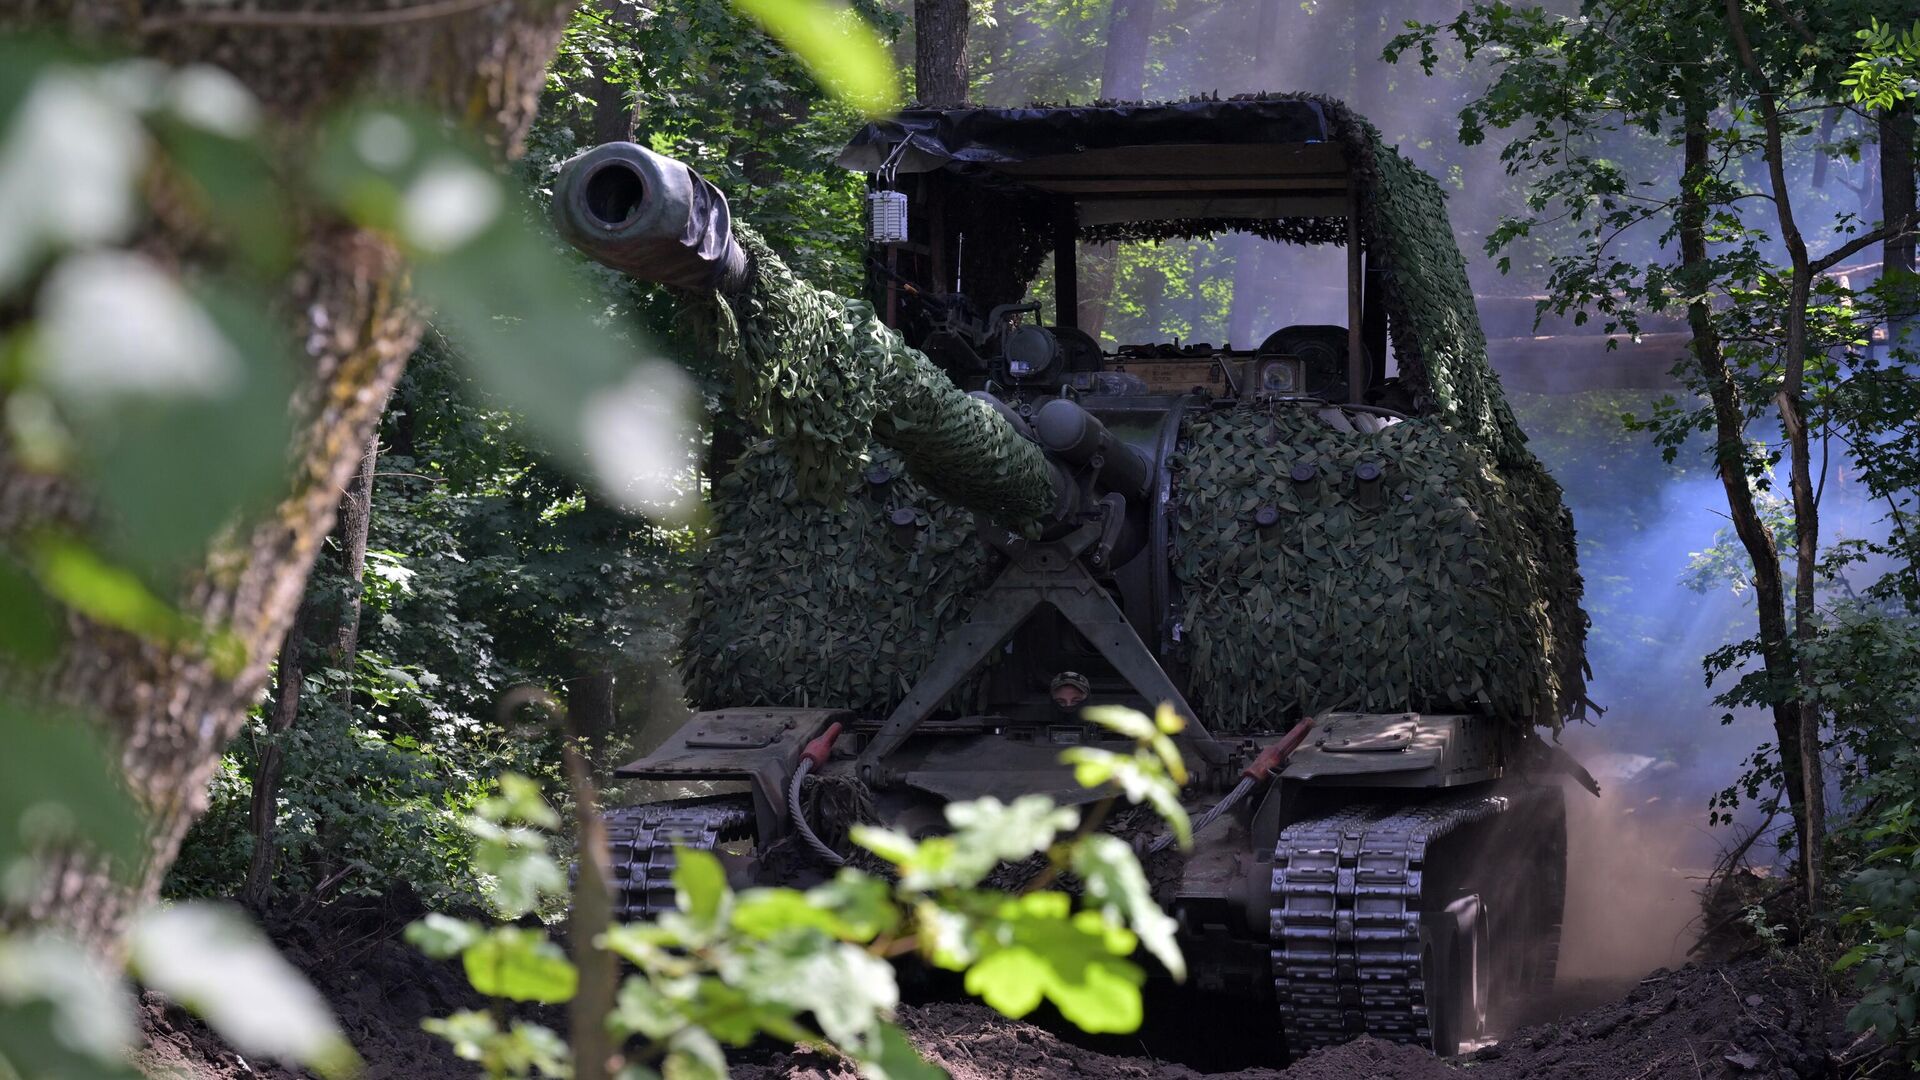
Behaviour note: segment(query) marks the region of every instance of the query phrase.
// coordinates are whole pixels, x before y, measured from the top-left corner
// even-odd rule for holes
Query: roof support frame
[[[1349,190],[1346,225],[1348,337],[1347,376],[1348,402],[1364,405],[1366,387],[1370,371],[1364,343],[1363,310],[1364,259],[1360,227],[1358,193]]]

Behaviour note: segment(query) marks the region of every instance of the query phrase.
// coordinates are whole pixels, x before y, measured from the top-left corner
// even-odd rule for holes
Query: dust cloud
[[[1635,981],[1656,969],[1681,964],[1698,931],[1698,888],[1712,862],[1709,853],[1702,851],[1704,830],[1699,804],[1678,805],[1638,796],[1631,785],[1603,782],[1603,794],[1598,799],[1575,787],[1568,791],[1568,888],[1562,937],[1559,979],[1566,982]]]

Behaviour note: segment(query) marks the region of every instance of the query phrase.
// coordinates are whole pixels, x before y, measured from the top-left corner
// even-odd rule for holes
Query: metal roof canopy
[[[1053,230],[1056,323],[1077,326],[1078,288],[1076,233],[1089,226],[1175,221],[1214,222],[1343,219],[1348,309],[1348,391],[1353,401],[1363,401],[1367,380],[1384,376],[1385,317],[1378,290],[1363,283],[1383,280],[1377,268],[1366,268],[1359,218],[1359,190],[1351,181],[1351,167],[1319,100],[1298,94],[1166,103],[994,109],[910,110],[862,128],[837,158],[842,167],[870,174],[889,187],[899,173],[945,173],[959,182],[1038,195],[1056,204]],[[927,249],[936,268],[945,252],[937,238]],[[892,320],[894,283],[888,282],[886,311]]]
[[[1162,104],[1012,109],[913,110],[869,125],[856,135],[837,160],[843,167],[871,174],[945,172],[972,182],[1069,198],[1078,205],[1080,226],[1186,219],[1274,219],[1345,216],[1350,208],[1349,166],[1338,143],[1331,141],[1325,114],[1318,101],[1292,96]]]

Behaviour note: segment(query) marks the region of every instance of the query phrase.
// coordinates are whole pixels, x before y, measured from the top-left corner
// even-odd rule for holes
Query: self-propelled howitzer
[[[1484,1034],[1491,1014],[1552,980],[1565,861],[1559,754],[1539,737],[1583,705],[1583,627],[1570,517],[1499,395],[1438,189],[1339,103],[1300,96],[1154,106],[908,113],[859,133],[841,163],[870,175],[875,216],[868,299],[844,299],[799,281],[691,169],[627,143],[598,147],[567,164],[555,193],[562,232],[599,261],[676,289],[732,376],[740,417],[766,434],[716,483],[701,586],[683,645],[683,676],[698,713],[661,748],[620,772],[657,781],[736,781],[734,793],[672,799],[612,812],[622,913],[641,918],[670,906],[674,846],[716,849],[741,883],[828,874],[856,811],[914,833],[939,827],[945,801],[1040,792],[1070,803],[1087,797],[1057,760],[1061,747],[1103,739],[1078,713],[1083,702],[1173,706],[1188,718],[1189,805],[1214,812],[1191,853],[1159,852],[1162,901],[1180,919],[1198,988],[1270,1001],[1275,1037],[1292,1054],[1364,1033],[1453,1049]],[[1076,326],[1077,245],[1234,232],[1344,249],[1346,325],[1288,324],[1243,347],[1152,343],[1106,348]],[[1056,312],[1049,325],[1024,295],[1049,252]]]

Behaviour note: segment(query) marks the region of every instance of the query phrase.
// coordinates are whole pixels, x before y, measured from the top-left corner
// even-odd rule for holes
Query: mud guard
[[[1285,780],[1324,786],[1443,788],[1501,778],[1505,772],[1503,741],[1506,725],[1482,716],[1408,713],[1382,714],[1334,713],[1324,717],[1308,740],[1297,750],[1280,776]]]
[[[822,708],[738,708],[698,712],[652,753],[613,770],[617,778],[669,781],[708,780],[743,781],[750,783],[758,837],[765,843],[785,832],[787,814],[785,792],[806,743],[834,721],[848,722],[853,715],[846,710]]]

